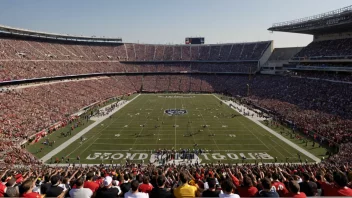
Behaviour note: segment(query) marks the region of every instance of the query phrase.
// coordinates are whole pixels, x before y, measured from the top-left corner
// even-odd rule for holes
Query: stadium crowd
[[[336,87],[336,83],[309,79],[278,76],[257,76],[248,81],[248,76],[214,75],[188,75],[158,75],[136,76],[121,76],[86,79],[75,81],[67,81],[41,85],[5,90],[0,93],[1,105],[0,119],[1,123],[0,133],[2,138],[24,140],[35,133],[44,129],[57,122],[66,120],[67,116],[77,112],[80,108],[104,99],[137,91],[156,92],[170,91],[175,92],[219,92],[242,96],[251,104],[270,110],[279,119],[291,121],[295,127],[301,129],[306,133],[312,134],[317,142],[326,144],[347,143],[352,141],[350,134],[352,128],[351,113],[351,95],[352,85],[342,83]],[[67,97],[72,95],[76,97]]]
[[[271,196],[289,196],[300,197],[320,195],[329,196],[352,195],[350,187],[352,180],[351,159],[349,155],[352,151],[352,105],[352,84],[304,78],[309,76],[309,72],[300,74],[301,78],[288,76],[238,75],[207,75],[203,74],[161,75],[137,75],[91,78],[76,80],[59,81],[41,84],[13,86],[0,89],[0,167],[4,167],[0,192],[0,197],[6,195],[30,197],[48,196],[95,197],[151,197],[218,196],[222,197]],[[157,167],[150,165],[143,166],[127,164],[121,167],[103,166],[87,167],[77,166],[66,168],[51,168],[44,166],[31,154],[20,147],[20,143],[36,133],[60,121],[66,123],[69,116],[86,106],[116,96],[136,92],[136,91],[155,92],[218,92],[241,97],[246,104],[269,110],[276,120],[290,121],[294,129],[300,129],[305,133],[312,136],[319,144],[340,145],[340,151],[319,165],[299,164],[269,165],[216,165],[212,164],[184,166],[168,165]],[[193,46],[177,45],[148,45],[140,44],[108,45],[104,46],[72,43],[64,43],[8,39],[0,39],[0,81],[66,75],[108,72],[234,72],[253,73],[257,68],[257,62],[219,63],[129,63],[121,64],[118,60],[138,61],[163,60],[228,60],[235,61],[259,59],[272,42],[263,42]],[[348,56],[350,39],[313,42],[295,57],[332,56]],[[349,81],[351,76],[323,74],[320,78]],[[26,165],[32,169],[14,167],[15,164]]]
[[[299,53],[295,55],[295,58],[309,58],[313,57],[317,59],[334,59],[337,57],[341,59],[349,58],[349,60],[352,56],[351,51],[352,38],[345,38],[343,39],[337,39],[329,40],[315,41],[311,43],[307,46],[302,49]]]
[[[350,105],[352,101],[351,95],[352,85],[343,83],[336,84],[332,82],[326,81],[301,78],[259,76],[253,79],[251,86],[251,96],[248,98],[256,102],[257,104],[273,111],[277,113],[286,119],[291,121],[298,125],[302,128],[310,131],[314,131],[336,142],[347,142],[351,141],[350,130],[352,126],[351,115],[352,110]]]
[[[92,45],[72,43],[62,43],[14,39],[6,39],[4,38],[0,40],[0,81],[6,81],[36,78],[94,73],[117,72],[167,72],[190,71],[219,72],[254,72],[257,68],[257,62],[262,55],[271,43],[270,41],[261,42],[226,44],[195,46],[173,45],[152,45],[136,44],[104,45]],[[122,64],[118,60],[139,61],[170,61],[174,60],[213,61],[254,61],[252,62],[226,63],[199,64],[195,63],[192,68],[190,63],[166,64],[144,65]]]
[[[326,164],[285,164],[281,165],[267,164],[245,164],[241,165],[211,164],[176,165],[172,164],[161,166],[134,164],[127,163],[121,166],[110,164],[95,166],[74,165],[67,167],[55,167],[39,166],[33,169],[19,168],[3,169],[1,173],[0,197],[38,197],[42,196],[51,197],[71,197],[75,198],[92,197],[100,198],[121,197],[153,197],[157,198],[208,197],[291,197],[301,198],[315,196],[352,196],[352,169],[349,165],[333,166]]]
[[[327,72],[309,71],[296,71],[291,73],[291,76],[296,77],[315,78],[326,80],[340,81],[343,82],[352,82],[352,74],[348,72],[338,72],[340,73],[332,72]]]
[[[270,41],[264,41],[262,42],[241,43],[227,44],[201,45],[194,45],[196,46],[188,45],[162,45],[140,44],[125,44],[128,58],[127,61],[175,61],[179,60],[206,61],[228,61],[251,60],[258,60],[263,54],[270,44]]]
[[[76,112],[80,109],[95,102],[104,100],[108,98],[133,92],[134,90],[127,86],[126,80],[128,81],[126,77],[115,77],[109,78],[105,77],[101,78],[88,79],[73,81],[65,81],[41,85],[41,84],[23,88],[19,87],[5,90],[0,93],[1,106],[0,119],[1,127],[0,131],[3,138],[25,138],[31,135],[35,132],[46,128],[55,123],[64,120],[67,116]]]

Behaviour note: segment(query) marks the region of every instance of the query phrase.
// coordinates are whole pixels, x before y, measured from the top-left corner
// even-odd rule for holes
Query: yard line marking
[[[121,115],[107,126],[105,127],[97,133],[92,136],[86,140],[86,141],[71,152],[67,155],[66,156],[66,157],[70,155],[76,151],[78,149],[87,143],[92,137],[96,137],[97,135],[101,135],[105,129],[109,127],[111,125],[116,121],[120,119],[119,118],[123,116],[125,114],[121,114]],[[100,136],[94,140],[93,143],[88,146],[82,151],[79,153],[79,157],[80,156],[98,140]],[[123,128],[118,132],[122,132],[125,128]],[[129,124],[136,118],[134,117]],[[104,121],[108,118],[106,117],[103,121]]]
[[[207,124],[201,112],[201,111],[196,108],[196,112],[197,110],[200,114],[202,118],[205,125],[207,125]],[[215,144],[218,150],[219,150],[219,148],[213,136],[211,138]],[[212,134],[209,134],[210,129],[208,128],[207,128],[209,136],[210,135]],[[192,105],[194,105],[193,100],[194,99],[191,99],[192,103]]]
[[[253,137],[254,135],[256,139],[260,141],[263,145],[269,149],[263,141],[259,138],[258,137],[258,136],[253,133],[244,123],[240,120],[239,122],[252,134],[253,134]]]
[[[93,128],[105,120],[110,116],[108,114],[105,118],[106,119],[103,119],[96,121],[89,126],[84,129],[62,144],[53,150],[48,153],[39,160],[43,160],[41,161],[45,162],[47,161],[55,155],[57,154],[70,145],[75,141],[88,132]],[[115,111],[114,112],[115,114],[118,110],[119,111],[129,104],[129,103],[133,101],[140,96],[140,94],[138,95],[129,101],[128,101]],[[105,117],[101,117],[103,118]]]
[[[287,157],[285,155],[281,153],[278,149],[276,149],[274,145],[271,145],[271,149],[272,148],[276,151],[282,156],[283,156],[283,160],[284,159]],[[271,141],[273,141],[275,143],[272,139]]]
[[[291,155],[293,154],[279,144],[278,145],[277,141],[275,141],[272,139],[270,140],[273,142],[282,149],[286,151],[286,152],[290,154],[290,156],[295,157],[295,155]]]
[[[133,140],[130,138],[99,138],[101,137],[97,138],[100,140],[104,140],[104,141],[108,140],[112,140],[112,141],[116,142],[116,140]],[[217,138],[217,140],[222,141],[230,140],[233,141],[231,140],[241,141],[245,141],[254,140],[252,139],[242,139],[237,137],[233,139],[226,138],[220,139]],[[151,138],[145,137],[138,138],[141,140],[154,140],[153,136],[149,137]],[[197,141],[207,141],[210,139],[204,139],[206,138],[202,139],[200,138],[201,139],[197,139]],[[175,140],[172,138],[164,138],[161,140]],[[171,136],[169,135],[168,135],[166,136]],[[181,137],[180,134],[179,136]]]
[[[254,152],[261,153],[267,151],[271,151],[269,150],[212,150],[212,152],[228,152],[226,153],[231,152],[247,152],[245,151]],[[132,152],[130,153],[137,152],[150,152],[150,150],[132,150],[134,151],[128,150],[119,150],[111,149],[113,150],[107,149],[98,149],[96,150],[91,150],[94,151],[111,151],[128,152]]]
[[[300,147],[299,146],[288,139],[287,139],[273,130],[259,122],[259,121],[254,119],[248,118],[249,119],[258,125],[263,128],[268,132],[276,137],[287,144],[301,153],[302,153],[316,162],[321,162],[321,159],[320,159],[314,155]],[[221,101],[222,101],[221,99],[216,96],[217,95],[212,94],[214,97]],[[236,109],[230,108],[232,109],[236,111],[238,110]],[[226,102],[225,104],[227,104]]]
[[[266,145],[261,139],[257,137],[258,136],[254,134],[240,119],[239,121],[243,127],[247,129],[247,131],[251,133],[252,135],[253,136],[258,140],[269,150],[270,150]],[[220,124],[224,124],[220,121],[218,121],[222,123]]]
[[[176,138],[177,140],[176,135],[176,129],[177,129],[176,125],[177,123],[176,122],[177,116],[174,116],[175,118],[174,130],[175,134],[175,140],[174,149],[177,150],[177,149],[176,145],[177,147],[176,142]],[[175,99],[175,110],[176,108],[176,97]]]
[[[187,113],[187,116],[188,116],[188,124],[190,124],[191,127],[191,131],[192,131],[193,127],[192,127],[192,124],[189,123],[190,119],[189,119],[189,113]],[[192,135],[192,138],[195,144],[196,144],[196,142],[194,136]],[[182,101],[183,101],[183,99],[181,99],[182,108],[183,108],[183,102]],[[192,132],[191,133],[192,133]]]
[[[256,135],[252,132],[253,131],[249,129],[242,121],[242,120],[239,119],[239,121],[244,128],[245,128],[258,140],[266,147],[268,148],[266,149],[269,149],[270,150],[263,141],[259,138],[258,139],[257,135]],[[236,111],[237,113],[237,110]]]
[[[217,144],[221,146],[237,145],[251,145],[249,146],[256,145],[263,145],[261,144]],[[117,144],[101,143],[94,143],[91,145],[95,144],[100,145],[114,145],[118,146],[123,145],[132,145],[130,144]],[[137,144],[140,145],[151,145],[155,146],[155,144]],[[175,145],[173,144],[159,144],[162,145]],[[180,144],[183,145],[195,145],[193,144]],[[208,144],[197,144],[200,145],[210,145]],[[220,150],[222,149],[217,149]]]
[[[143,126],[139,133],[137,138],[135,138],[135,140],[131,148],[133,149],[138,139],[138,138],[142,133],[144,129],[144,128]],[[153,107],[156,111],[157,109],[154,108],[156,106],[157,102],[155,102],[155,105]],[[149,120],[147,119],[145,123],[144,124],[144,125],[148,123]],[[143,106],[144,108],[144,105],[147,103],[144,103]],[[150,101],[149,99],[148,102]]]
[[[166,115],[164,112],[162,115],[162,118],[160,126],[157,132],[157,135],[156,144],[158,144],[159,137],[161,128],[163,128],[164,115],[165,117]],[[167,101],[165,97],[164,98],[164,102],[162,106],[163,111],[164,109],[164,105],[165,107],[166,101]]]

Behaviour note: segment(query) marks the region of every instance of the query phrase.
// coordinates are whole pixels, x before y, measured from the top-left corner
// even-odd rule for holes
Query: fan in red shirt
[[[238,192],[241,197],[255,197],[258,191],[259,190],[255,187],[253,185],[252,179],[250,177],[246,176],[247,177],[244,177],[243,181],[243,185],[238,187]]]
[[[348,183],[348,181],[347,177],[344,173],[340,172],[338,172],[334,174],[334,180],[336,185],[335,192],[334,196],[352,196],[352,189],[347,187]]]
[[[231,170],[228,168],[226,170],[227,174],[231,177],[232,180],[234,185],[237,187],[240,185],[240,182],[238,178],[232,174]],[[242,178],[242,173],[241,175],[240,171],[237,170],[235,171],[239,173],[241,178]]]
[[[87,177],[85,182],[84,183],[84,188],[89,188],[94,193],[98,190],[100,186],[99,185],[99,184],[93,181],[92,180],[94,176],[94,173],[91,171],[87,173]]]
[[[334,183],[321,182],[322,194],[322,196],[333,196],[337,193],[334,192],[336,191],[335,188],[336,188]]]
[[[143,182],[139,187],[139,191],[145,193],[150,193],[152,191],[153,187],[149,182],[149,178],[145,176],[143,178]]]
[[[289,192],[288,197],[299,198],[306,198],[306,194],[304,192],[300,192],[300,186],[297,181],[291,180],[288,185],[288,186],[290,193]]]
[[[21,185],[22,187],[23,192],[24,192],[21,196],[21,197],[30,198],[40,198],[40,194],[36,193],[37,192],[32,192],[32,191],[35,186],[35,181],[31,180],[33,179],[29,179],[27,180]]]
[[[279,174],[275,173],[272,176],[272,177],[274,181],[272,183],[272,187],[275,188],[276,192],[281,196],[279,197],[285,197],[287,196],[289,192],[285,186],[285,184],[279,181]]]
[[[0,197],[4,197],[4,195],[6,191],[6,186],[1,183],[3,182],[0,182]]]
[[[333,179],[331,175],[327,175],[327,180],[331,180],[332,181],[324,182],[324,180],[321,184],[321,185],[323,192],[323,196],[352,196],[352,191],[351,189],[347,187],[348,181],[346,175],[343,174],[345,173],[338,172],[340,173],[335,173]],[[333,181],[334,179],[334,183],[331,182]]]

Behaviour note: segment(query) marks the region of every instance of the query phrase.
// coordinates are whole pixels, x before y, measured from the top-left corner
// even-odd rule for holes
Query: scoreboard
[[[185,40],[185,44],[204,44],[204,37],[187,37]]]

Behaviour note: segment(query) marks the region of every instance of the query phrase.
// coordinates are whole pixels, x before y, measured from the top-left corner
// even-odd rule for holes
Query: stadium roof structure
[[[348,32],[352,31],[352,5],[346,7],[324,13],[308,17],[298,19],[279,23],[275,23],[267,30],[271,31],[288,32],[294,33],[311,34],[313,35],[335,33]]]
[[[18,28],[9,27],[9,26],[0,25],[0,33],[11,34],[16,35],[33,37],[38,38],[44,38],[62,40],[90,42],[103,42],[116,43],[120,43],[122,42],[122,38],[115,38],[99,37],[91,36],[93,37],[85,36],[77,36],[65,34],[60,34],[43,32],[30,30]]]

